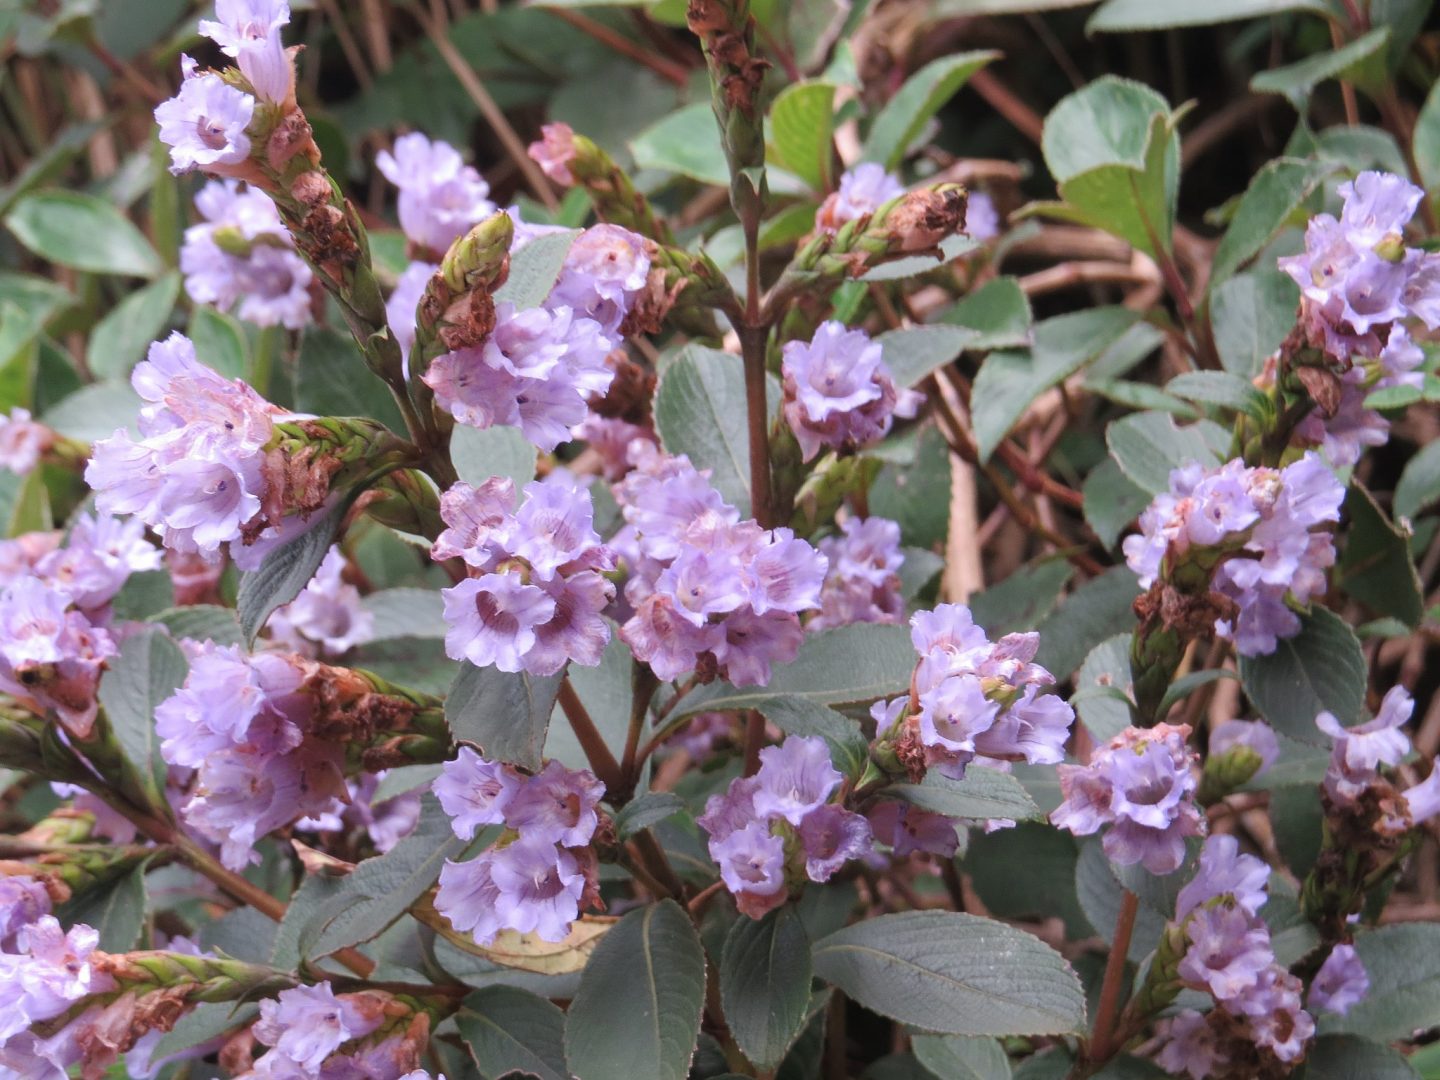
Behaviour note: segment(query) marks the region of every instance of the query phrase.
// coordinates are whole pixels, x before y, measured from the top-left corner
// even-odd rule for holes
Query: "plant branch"
[[[1086,1059],[1091,1065],[1102,1064],[1110,1059],[1119,1048],[1115,1043],[1115,1025],[1119,1014],[1124,987],[1124,976],[1129,949],[1138,912],[1138,896],[1127,889],[1123,891],[1121,908],[1118,914],[1113,942],[1104,973],[1100,998]]]
[[[561,682],[557,699],[579,742],[594,773],[605,785],[607,793],[614,796],[623,791],[624,785],[619,765],[576,692],[567,674]]]

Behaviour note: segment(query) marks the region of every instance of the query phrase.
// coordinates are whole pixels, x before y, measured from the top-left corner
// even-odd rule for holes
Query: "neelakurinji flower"
[[[290,19],[289,5],[283,0],[216,0],[216,20],[200,20],[197,30],[219,45],[225,54],[235,59],[240,70],[261,100],[270,103],[283,102],[291,93],[294,77],[293,64],[283,45],[280,32]]]
[[[395,140],[392,151],[381,151],[376,157],[376,165],[385,177],[399,189],[399,219],[407,238],[424,250],[443,256],[454,240],[497,210],[489,198],[490,187],[474,168],[465,164],[458,151],[446,143],[413,131]]]
[[[885,203],[904,194],[907,188],[879,163],[864,161],[841,175],[836,191],[827,197],[817,214],[817,227],[829,231],[835,231],[845,223],[871,214]]]
[[[806,630],[812,632],[858,623],[900,623],[904,615],[904,602],[900,590],[899,568],[906,561],[901,546],[901,531],[897,522],[874,516],[865,518],[848,518],[841,524],[839,535],[823,538],[817,546],[829,563],[821,594],[821,610],[806,622]]]
[[[34,420],[29,410],[17,406],[11,410],[8,416],[0,416],[0,467],[21,475],[28,474],[38,466],[44,454],[56,442],[56,435],[50,428]]]
[[[178,175],[198,168],[213,171],[224,171],[219,167],[233,167],[243,164],[250,155],[251,141],[247,131],[256,107],[255,98],[227,84],[219,75],[210,72],[198,73],[188,69],[177,95],[158,105],[154,111],[161,141],[170,148],[171,172]]]
[[[338,656],[373,638],[375,631],[375,615],[365,608],[358,589],[342,579],[347,562],[338,545],[332,545],[311,580],[294,600],[276,610],[267,623],[272,639],[284,643],[296,651],[327,656]]]

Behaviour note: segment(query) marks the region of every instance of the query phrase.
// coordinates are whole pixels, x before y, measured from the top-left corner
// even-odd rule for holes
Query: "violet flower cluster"
[[[1268,926],[1257,914],[1266,901],[1269,868],[1257,857],[1240,853],[1234,836],[1218,835],[1207,839],[1200,855],[1197,874],[1178,893],[1175,923],[1183,935],[1177,973],[1183,986],[1210,994],[1216,1006],[1207,1013],[1186,1008],[1168,1022],[1156,1062],[1173,1074],[1204,1080],[1212,1076],[1268,1075],[1275,1061],[1290,1067],[1301,1060],[1316,1029],[1312,1011],[1325,1010],[1343,1014],[1366,995],[1369,979],[1352,946],[1343,943],[1332,948],[1305,998],[1301,981],[1277,962]]]
[[[882,355],[882,347],[861,330],[850,330],[837,321],[822,322],[810,341],[789,341],[783,346],[782,381],[784,396],[783,415],[800,446],[803,460],[810,461],[824,447],[850,452],[874,444],[889,431],[895,416],[913,417],[924,398],[919,392],[897,388]]]
[[[1433,768],[1427,778],[1396,794],[1380,773],[1381,766],[1396,767],[1410,752],[1412,744],[1402,728],[1413,712],[1414,702],[1407,690],[1398,686],[1388,691],[1375,718],[1347,729],[1329,712],[1321,712],[1315,720],[1318,728],[1333,740],[1332,754],[1321,786],[1330,809],[1364,815],[1372,810],[1377,814],[1376,829],[1384,836],[1396,837],[1440,813],[1440,768]]]
[[[145,402],[137,421],[141,438],[137,443],[124,428],[97,442],[84,476],[102,512],[134,515],[159,533],[166,548],[185,553],[197,553],[213,560],[227,543],[239,562],[249,555],[252,569],[256,551],[234,542],[242,538],[242,527],[259,518],[270,487],[263,464],[276,420],[286,416],[240,379],[226,379],[198,361],[192,340],[177,332],[151,345],[146,359],[133,370],[130,383]]]
[[[298,819],[327,813],[333,798],[344,798],[343,748],[334,741],[309,735],[317,703],[306,687],[307,673],[300,658],[271,653],[247,655],[238,647],[182,642],[191,665],[183,685],[154,711],[162,759],[189,778],[189,793],[181,809],[185,825],[219,847],[223,864],[236,871],[259,859],[253,845],[263,836]]]
[[[719,676],[738,686],[768,684],[773,664],[793,661],[804,636],[798,614],[818,607],[827,568],[825,557],[786,527],[765,531],[754,520],[743,520],[709,483],[708,472],[698,472],[684,455],[672,457],[637,441],[636,469],[614,489],[626,523],[610,544],[629,567],[624,597],[634,611],[619,631],[624,642],[663,680],[672,680],[692,670],[705,679]]]
[[[839,180],[836,191],[829,195],[821,205],[816,218],[817,227],[825,231],[834,232],[847,222],[871,215],[882,205],[905,194],[906,188],[897,177],[887,172],[883,165],[873,162],[864,162],[843,173]]]
[[[486,760],[467,747],[461,747],[458,757],[445,765],[432,787],[459,838],[470,841],[481,828],[492,826],[503,830],[495,843],[476,857],[463,862],[447,861],[440,874],[435,906],[460,932],[469,932],[480,945],[488,945],[504,930],[533,934],[553,943],[564,939],[582,909],[599,905],[595,855],[589,846],[599,823],[597,808],[606,788],[590,773],[550,761],[535,775],[525,775],[511,765]]]
[[[231,179],[208,182],[195,197],[195,206],[204,220],[186,229],[179,265],[185,276],[185,288],[192,300],[229,310],[238,304],[238,316],[262,326],[282,325],[291,329],[302,329],[310,320],[312,270],[296,250],[272,200],[264,192]]]
[[[437,559],[460,558],[472,575],[443,591],[447,654],[454,659],[511,672],[523,670],[540,676],[556,673],[570,660],[585,666],[597,666],[611,633],[602,613],[614,596],[614,587],[603,575],[614,568],[614,557],[594,530],[591,494],[563,472],[525,485],[525,501],[516,511],[514,482],[506,478],[492,478],[478,488],[458,482],[441,497],[441,516],[448,527],[436,540],[431,553]]]
[[[347,778],[345,799],[333,798],[324,812],[298,820],[295,828],[320,833],[343,834],[362,830],[379,854],[385,854],[418,825],[422,802],[418,792],[410,791],[377,802],[375,798],[380,784],[388,774],[388,769]]]
[[[840,526],[840,535],[823,538],[817,547],[828,562],[828,570],[821,589],[820,611],[806,622],[806,631],[813,632],[859,623],[897,624],[903,621],[905,608],[898,571],[905,559],[900,543],[901,533],[897,522],[878,517],[846,519]]]
[[[1240,458],[1210,470],[1193,462],[1171,472],[1169,492],[1159,494],[1140,517],[1141,534],[1127,537],[1122,546],[1128,563],[1146,589],[1158,579],[1174,580],[1186,568],[1213,569],[1208,587],[1235,602],[1235,619],[1216,619],[1215,634],[1233,641],[1242,656],[1273,653],[1279,639],[1293,637],[1302,627],[1293,606],[1303,606],[1327,590],[1325,571],[1336,561],[1333,537],[1321,527],[1339,520],[1345,489],[1339,480],[1317,455],[1310,453],[1282,469],[1247,467]]]
[[[281,991],[276,999],[261,1001],[259,1018],[251,1027],[252,1036],[270,1049],[254,1060],[252,1068],[237,1075],[237,1080],[404,1080],[417,1065],[421,1049],[403,1028],[394,1033],[386,1029],[393,1019],[390,996],[379,992],[335,993],[328,981]]]
[[[1186,744],[1190,726],[1160,723],[1151,728],[1129,727],[1095,752],[1086,766],[1062,764],[1057,767],[1063,800],[1050,816],[1051,823],[1078,836],[1092,835],[1104,829],[1103,846],[1108,859],[1119,865],[1141,864],[1153,874],[1168,874],[1179,868],[1185,857],[1185,838],[1204,834],[1205,817],[1195,803],[1197,755]]]
[[[422,133],[412,132],[396,139],[392,151],[381,151],[376,157],[376,165],[384,176],[399,189],[398,212],[401,226],[408,240],[419,248],[436,256],[443,256],[454,241],[495,212],[497,206],[489,199],[490,187],[473,166],[466,165],[457,149],[442,141],[432,141]]]
[[[971,761],[1003,769],[1016,760],[1045,765],[1061,761],[1075,712],[1059,697],[1044,691],[1055,682],[1054,675],[1032,661],[1040,644],[1038,633],[1013,633],[992,643],[964,605],[943,604],[930,611],[917,612],[911,619],[911,639],[920,657],[912,683],[913,695],[873,706],[879,740],[892,746],[900,764],[915,776],[931,768],[958,781]]]
[[[543,306],[519,310],[506,301],[496,305],[496,326],[481,346],[446,353],[434,360],[423,379],[434,390],[438,404],[459,422],[483,429],[496,425],[516,426],[536,446],[547,453],[568,439],[589,414],[588,397],[605,393],[615,376],[605,358],[624,342],[626,319],[648,280],[651,262],[644,239],[616,225],[598,224],[584,231],[569,248],[560,275]],[[516,250],[523,244],[517,235]]]
[[[1388,440],[1390,422],[1364,404],[1372,390],[1393,386],[1421,386],[1424,357],[1403,322],[1414,317],[1432,331],[1440,326],[1440,255],[1404,245],[1404,231],[1425,193],[1401,177],[1381,172],[1364,172],[1338,188],[1344,204],[1339,219],[1325,213],[1312,218],[1307,228],[1305,252],[1278,262],[1302,289],[1300,320],[1309,343],[1341,363],[1339,401],[1307,415],[1296,428],[1296,435],[1307,444],[1316,445],[1337,468],[1355,464],[1366,446],[1380,446]]]
[[[359,589],[343,580],[346,560],[338,545],[332,545],[312,579],[295,599],[272,614],[267,624],[272,639],[303,655],[337,657],[374,638],[375,631],[374,615],[364,607]]]
[[[33,533],[0,543],[0,682],[1,691],[55,711],[65,728],[79,738],[89,736],[97,711],[96,692],[103,664],[119,650],[110,603],[133,573],[158,569],[161,553],[145,539],[143,523],[135,519],[122,520],[103,514],[80,514],[61,547],[59,533]]]
[[[725,793],[711,796],[698,822],[709,834],[709,851],[741,912],[755,919],[784,903],[792,888],[804,881],[825,882],[848,861],[871,853],[872,843],[871,826],[865,818],[829,801],[844,778],[832,765],[826,744],[821,738],[792,736],[779,745],[761,749],[759,770],[752,776],[734,780]]]
[[[17,406],[6,416],[0,416],[0,467],[20,475],[25,475],[33,471],[40,463],[44,455],[56,442],[56,434],[45,425],[34,420],[29,410]]]

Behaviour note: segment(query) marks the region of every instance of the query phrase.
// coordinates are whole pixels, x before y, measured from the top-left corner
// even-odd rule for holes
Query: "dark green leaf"
[[[87,346],[87,363],[92,373],[101,378],[125,378],[136,363],[143,359],[148,348],[168,323],[178,295],[180,279],[177,273],[171,272],[129,295],[106,314],[91,331]]]
[[[1302,618],[1302,629],[1297,636],[1279,641],[1276,651],[1268,656],[1240,657],[1239,668],[1244,691],[1269,723],[1279,731],[1301,741],[1315,743],[1323,739],[1315,727],[1315,717],[1322,711],[1330,711],[1344,726],[1360,722],[1366,687],[1366,662],[1357,638],[1342,618],[1329,610],[1318,606]]]
[[[695,467],[712,469],[711,483],[722,496],[744,516],[749,516],[751,503],[745,389],[742,362],[739,356],[690,344],[662,370],[655,397],[655,424],[667,452],[687,454]],[[779,384],[771,377],[767,377],[768,410],[773,413],[780,400]]]
[[[1075,941],[1094,935],[1076,897],[1073,885],[1079,850],[1074,836],[1041,822],[1021,822],[1013,828],[986,833],[977,830],[971,834],[962,865],[989,914],[1003,918],[1059,917],[1064,921],[1068,937]]]
[[[140,399],[127,383],[96,383],[84,387],[66,397],[41,417],[47,425],[64,435],[83,442],[91,442],[112,436],[117,429],[128,428],[133,430],[141,403]]]
[[[973,74],[1001,54],[991,51],[977,51],[951,55],[931,62],[907,79],[872,122],[862,153],[863,160],[877,162],[892,170],[898,166],[910,145],[919,135],[924,126]]]
[[[495,426],[484,430],[458,424],[452,433],[451,450],[452,461],[461,480],[478,488],[493,476],[508,477],[514,481],[518,495],[524,485],[534,479],[536,467],[536,449],[515,427]]]
[[[349,507],[347,502],[341,502],[324,515],[313,520],[306,532],[276,547],[266,555],[258,570],[241,573],[237,599],[237,610],[245,641],[252,642],[275,609],[293,600],[311,580],[334,540],[342,519]]]
[[[74,269],[96,273],[152,278],[164,271],[164,265],[147,239],[114,205],[100,198],[79,192],[47,191],[30,195],[19,201],[4,219],[6,225],[27,248],[44,259]]]
[[[1321,1035],[1308,1050],[1304,1066],[1294,1074],[1297,1080],[1419,1080],[1420,1076],[1405,1057],[1392,1048],[1356,1035]]]
[[[686,809],[684,800],[672,792],[646,792],[631,800],[614,815],[614,827],[620,839],[625,840]]]
[[[1073,575],[1073,568],[1066,560],[1056,558],[1021,567],[1003,580],[970,598],[969,605],[975,621],[994,640],[1008,633],[1035,629],[1054,608],[1066,585]]]
[[[391,394],[379,377],[370,371],[363,357],[351,339],[327,328],[310,327],[302,338],[298,361],[296,388],[296,409],[323,416],[365,417],[381,421],[393,431],[404,431],[403,421]]]
[[[631,911],[603,937],[586,966],[566,1020],[565,1049],[570,1071],[580,1080],[684,1080],[695,1046],[705,994],[705,956],[698,936],[687,914],[671,900]]]
[[[965,328],[940,324],[932,324],[887,331],[874,340],[883,348],[883,358],[898,387],[914,386],[935,370],[948,364],[960,355],[961,350],[969,346],[976,336]]]
[[[242,644],[242,636],[234,610],[213,605],[195,605],[168,608],[153,616],[154,621],[167,627],[174,638],[201,641],[212,641],[220,645],[237,646]]]
[[[65,905],[57,914],[67,926],[80,922],[99,931],[99,949],[109,953],[125,953],[137,947],[144,925],[146,910],[146,893],[144,879],[146,866],[142,864],[119,878],[87,890]]]
[[[972,349],[1014,348],[1029,344],[1032,315],[1028,299],[1016,278],[1001,276],[993,279],[968,294],[941,314],[940,321],[970,330],[976,336],[965,346]]]
[[[1084,1022],[1084,1000],[1078,980],[1061,956],[1030,934],[994,921],[960,913],[922,911],[884,915],[850,926],[817,942],[812,953],[816,974],[877,1013],[936,1033],[966,1035],[1060,1034],[1079,1030]]]
[[[1124,889],[1097,838],[1090,838],[1081,842],[1076,868],[1075,889],[1078,900],[1088,921],[1107,942],[1113,942],[1114,931],[1121,906]],[[1133,962],[1139,962],[1153,950],[1173,909],[1167,915],[1148,903],[1140,903],[1128,957]]]
[[[913,448],[913,461],[904,463],[886,461],[870,490],[870,509],[873,514],[899,522],[904,544],[928,549],[943,547],[948,533],[951,490],[951,461],[948,446],[938,429],[928,426],[908,445]]]
[[[374,634],[371,640],[383,640],[406,637],[423,638],[444,638],[448,628],[443,618],[443,602],[436,591],[417,588],[382,589],[363,598],[362,607],[374,617]]]
[[[562,676],[533,676],[525,672],[510,673],[491,667],[480,668],[464,661],[445,700],[445,717],[455,738],[475,743],[482,748],[487,758],[516,764],[531,769],[539,769],[547,729]]]
[[[801,696],[776,696],[758,702],[754,707],[786,734],[800,736],[816,736],[824,738],[835,766],[848,776],[857,777],[868,757],[868,744],[857,722],[812,699]]]
[[[1238,205],[1225,234],[1216,250],[1210,281],[1211,290],[1226,281],[1244,264],[1264,249],[1326,177],[1336,170],[1333,164],[1321,161],[1280,158],[1267,163],[1254,177]]]
[[[160,756],[154,716],[155,708],[172,695],[185,679],[188,665],[178,646],[162,632],[152,631],[129,636],[121,645],[119,655],[111,660],[99,684],[98,697],[125,758],[143,780],[147,791],[156,805],[163,805],[162,793],[165,789],[166,765]]]
[[[1078,673],[1071,702],[1080,719],[1097,743],[1107,742],[1132,723],[1130,654],[1131,648],[1131,634],[1125,633],[1107,639],[1091,650]]]
[[[1235,373],[1217,371],[1193,371],[1177,375],[1165,386],[1168,392],[1191,401],[1218,406],[1242,413],[1263,422],[1270,414],[1270,403],[1251,382]]]
[[[1208,467],[1220,464],[1229,446],[1230,434],[1217,424],[1204,420],[1183,427],[1177,426],[1172,416],[1157,411],[1131,415],[1111,423],[1106,429],[1106,440],[1110,453],[1126,476],[1139,487],[1153,495],[1168,490],[1170,471],[1188,462],[1197,461]]]
[[[719,970],[719,983],[724,1014],[732,1035],[749,1060],[762,1069],[777,1066],[804,1026],[810,1003],[811,966],[810,943],[802,922],[791,905],[785,905],[756,920],[742,917],[735,920],[725,940]]]
[[[1350,596],[1366,604],[1377,614],[1393,616],[1413,628],[1418,626],[1424,613],[1424,603],[1419,576],[1410,554],[1410,531],[1391,522],[1362,485],[1354,480],[1347,493],[1343,507],[1350,526],[1337,568],[1340,587]]]
[[[510,302],[519,310],[536,307],[544,302],[556,282],[570,249],[578,235],[578,230],[540,235],[512,254],[507,280],[495,291],[494,298],[497,303]]]
[[[1060,678],[1065,679],[1078,668],[1093,647],[1112,635],[1133,629],[1135,621],[1132,604],[1140,591],[1135,574],[1125,566],[1117,566],[1077,588],[1040,627],[1040,645],[1036,660]]]
[[[1253,92],[1283,94],[1295,102],[1303,102],[1319,83],[1334,78],[1352,78],[1367,59],[1382,51],[1388,44],[1390,29],[1386,26],[1379,26],[1338,49],[1319,53],[1293,64],[1260,72],[1251,79],[1250,87]]]
[[[1020,782],[1010,775],[991,768],[972,764],[967,768],[964,780],[953,780],[933,770],[927,772],[921,784],[895,784],[884,789],[885,793],[901,799],[922,809],[969,821],[1004,820],[1016,821],[1039,818],[1039,810]]]
[[[1087,524],[1107,548],[1113,548],[1120,536],[1151,501],[1151,495],[1132,482],[1113,459],[1107,457],[1088,474],[1082,487],[1083,509]]]
[[[917,660],[906,627],[858,625],[824,631],[807,638],[793,664],[777,667],[768,686],[739,688],[717,682],[699,688],[686,697],[680,707],[683,716],[698,712],[757,708],[769,698],[800,698],[825,705],[869,702],[905,690]]]
[[[911,1038],[912,1051],[920,1063],[938,1080],[1009,1080],[1011,1073],[1009,1058],[1000,1043],[996,1039],[977,1037],[932,1035],[916,1033]]]
[[[1413,150],[1416,164],[1427,190],[1433,195],[1440,187],[1440,81],[1431,88],[1420,112],[1414,129]]]
[[[1265,360],[1278,348],[1294,325],[1299,296],[1298,286],[1286,273],[1267,268],[1237,275],[1227,280],[1211,292],[1210,319],[1220,360],[1227,371],[1250,380],[1261,371]]]
[[[564,1041],[565,1014],[554,1004],[536,995],[513,987],[495,986],[480,990],[466,998],[455,1020],[462,1038],[468,1046],[482,1077],[499,1078],[521,1073],[544,1080],[568,1080],[570,1074],[565,1062]]]
[[[714,116],[709,103],[699,102],[682,108],[654,124],[629,142],[637,166],[677,173],[708,184],[728,186],[729,173]]]

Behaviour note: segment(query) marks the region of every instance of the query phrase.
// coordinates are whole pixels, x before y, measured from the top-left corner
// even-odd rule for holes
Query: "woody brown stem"
[[[578,740],[595,775],[604,783],[607,792],[616,797],[623,789],[624,785],[620,766],[580,699],[567,675],[561,682],[557,699]]]

